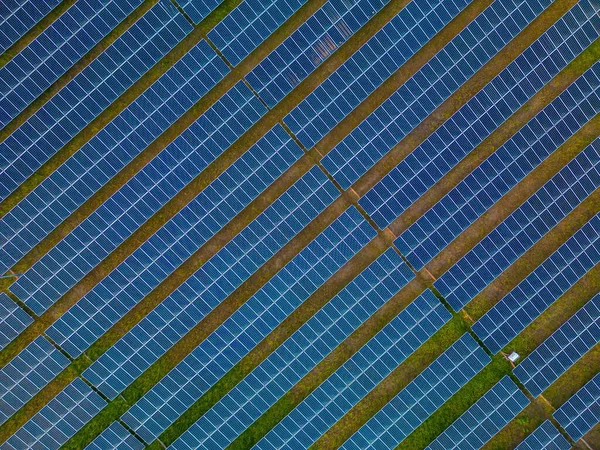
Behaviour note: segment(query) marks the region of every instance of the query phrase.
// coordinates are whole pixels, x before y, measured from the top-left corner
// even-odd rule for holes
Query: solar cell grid
[[[4,0],[0,5],[0,53],[3,52],[11,46],[61,2],[61,0],[48,0],[44,1],[28,0]]]
[[[386,4],[389,0],[329,0],[282,43],[246,75],[246,79],[253,87],[268,106],[272,107],[285,97],[288,93],[321,64]]]
[[[49,305],[55,302],[96,266],[220,155],[267,111],[262,104],[241,80],[213,105],[185,131],[128,181],[114,194],[21,276],[11,287],[11,291],[28,305]]]
[[[427,290],[402,311],[364,346],[339,368],[280,422],[262,439],[256,444],[255,449],[291,449],[308,448],[338,420],[342,417],[382,380],[450,319],[451,315],[438,300],[431,291]],[[182,441],[174,448],[194,448],[194,436],[201,433],[195,429],[191,429],[176,442]]]
[[[143,0],[79,0],[70,7],[56,20],[4,66],[0,70],[0,128],[2,128],[22,111],[45,90],[50,86],[135,9]]]
[[[571,446],[567,440],[563,437],[552,423],[548,419],[522,442],[517,446],[515,450],[567,450],[571,449]]]
[[[588,302],[562,325],[514,369],[514,373],[532,395],[538,396],[600,341],[600,293]]]
[[[196,24],[200,23],[205,17],[221,4],[223,0],[181,0],[177,3],[193,21]]]
[[[137,439],[124,427],[120,423],[115,421],[87,446],[86,445],[85,450],[143,450],[145,447],[143,443]]]
[[[182,14],[167,0],[161,0],[149,10],[116,40],[8,137],[0,145],[0,199],[4,198],[32,174],[133,84],[191,31],[192,27]]]
[[[524,409],[530,402],[526,396],[507,375],[503,378],[481,397],[449,427],[428,446],[426,450],[479,449]]]
[[[170,220],[136,250],[47,330],[47,334],[72,356],[78,356],[127,311],[169,275],[186,259],[262,192],[273,181],[301,156],[302,152],[280,125],[277,125],[228,168]],[[160,307],[131,331],[137,342],[133,347],[143,352],[146,348],[138,348],[145,340],[159,332],[152,318],[152,314],[163,314]],[[162,353],[154,347],[152,353],[144,356],[144,361],[151,362]],[[126,373],[118,377],[123,380],[130,378],[131,374]],[[119,348],[120,352],[125,353],[124,348]]]
[[[552,228],[600,186],[600,138],[588,146],[485,237],[472,249],[434,282],[435,286],[457,312],[545,235]]]
[[[145,148],[230,71],[206,41],[202,40],[172,66],[140,96],[21,201],[0,220],[1,225],[0,272],[4,272],[40,241]],[[47,305],[36,305],[32,308],[40,314]],[[35,286],[24,286],[24,292],[35,290]]]
[[[43,336],[39,336],[27,346],[14,358],[0,370],[0,425],[4,422],[43,388],[71,362]]]
[[[589,270],[600,261],[600,212],[590,220],[550,256],[473,325],[472,329],[492,352],[496,354],[584,275]]]
[[[495,130],[600,35],[600,19],[589,1],[585,0],[577,4],[464,105],[359,200],[380,228],[385,228]],[[401,140],[411,128],[406,126],[407,121],[421,105],[420,96],[406,106],[402,89],[382,105],[323,159],[325,166],[346,189],[368,170],[382,156]],[[566,40],[573,37],[578,45],[570,45]]]
[[[492,360],[469,334],[465,334],[449,348],[403,389],[344,443],[340,448],[346,450],[393,449],[483,368]]]
[[[557,410],[554,412],[553,416],[569,435],[572,439],[576,441],[580,439],[589,431],[600,422],[600,373],[595,376],[587,383],[574,395]]]
[[[5,347],[28,326],[33,322],[33,318],[28,314],[19,306],[5,293],[0,293],[0,351]]]
[[[475,169],[471,173],[396,239],[395,244],[416,269],[420,269],[440,251],[553,152],[600,110],[599,88],[600,84],[600,64],[596,63]]]

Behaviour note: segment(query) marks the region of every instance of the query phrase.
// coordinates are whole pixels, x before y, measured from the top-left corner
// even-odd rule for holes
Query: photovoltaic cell
[[[181,0],[177,3],[193,21],[196,24],[200,23],[206,16],[221,4],[223,0]]]
[[[546,420],[531,434],[517,446],[515,450],[570,450],[571,446],[564,436],[563,437],[550,420]]]
[[[581,439],[584,435],[600,422],[600,373],[595,376],[587,383],[555,412],[553,416],[575,442]]]
[[[26,33],[62,1],[60,0],[48,0],[44,1],[28,0],[4,0],[0,5],[0,53],[4,52]]]
[[[5,293],[0,293],[0,351],[5,347],[28,326],[33,322],[33,318],[28,314],[19,306]]]
[[[85,450],[143,450],[146,446],[136,438],[124,427],[119,422],[115,421],[107,428],[87,446],[86,445]]]

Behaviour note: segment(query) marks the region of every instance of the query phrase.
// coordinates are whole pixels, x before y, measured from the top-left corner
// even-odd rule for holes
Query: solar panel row
[[[0,70],[0,129],[12,120],[45,90],[50,86],[135,9],[143,0],[80,0],[75,3],[4,66]]]
[[[464,306],[520,257],[533,246],[560,221],[600,186],[600,138],[595,145],[590,145],[572,160],[459,260],[446,272],[435,281],[434,285],[456,311],[460,310]]]
[[[33,322],[33,318],[28,314],[10,298],[7,294],[2,292],[0,295],[0,351],[6,346],[28,326]]]
[[[339,448],[346,450],[393,449],[483,368],[492,360],[469,334],[466,333],[450,347],[402,390],[388,403],[372,417]]]
[[[407,60],[412,56],[468,4],[468,0],[413,0],[391,21],[389,26],[383,28],[376,34],[288,114],[282,119],[305,147],[310,148],[324,136]],[[508,15],[509,11],[502,10]]]
[[[271,108],[282,99],[321,64],[360,28],[368,21],[370,17],[388,3],[388,0],[329,0],[282,43],[246,75],[246,79],[265,102]],[[393,27],[392,23],[388,24],[388,28]]]
[[[150,9],[112,44],[70,81],[46,103],[0,144],[0,166],[3,170],[0,174],[0,200],[7,196],[132,85],[191,31],[192,27],[170,2],[162,0]]]
[[[51,305],[55,302],[94,268],[184,187],[198,175],[265,113],[266,109],[241,80],[213,105],[181,135],[163,150],[81,223],[20,277],[10,289],[28,304],[37,305]]]
[[[145,447],[143,443],[137,439],[124,427],[119,422],[115,421],[93,440],[89,445],[85,447],[85,450],[143,450]]]
[[[493,353],[497,353],[574,284],[589,270],[600,261],[600,212],[591,219],[548,258],[505,296],[490,310],[473,325],[472,329]]]
[[[597,63],[580,77],[476,168],[427,212],[397,238],[395,244],[415,268],[421,268],[471,224],[569,138],[600,110],[600,102],[598,89],[600,85],[600,63]]]
[[[18,450],[38,448],[48,450],[56,450],[78,431],[106,405],[105,401],[80,378],[76,378],[51,400],[37,413],[8,439],[5,443],[0,446],[4,450]]]
[[[428,446],[426,450],[479,449],[524,409],[530,402],[526,396],[507,375],[506,375],[479,399]]]
[[[517,446],[515,450],[570,450],[571,446],[567,440],[563,437],[550,420],[546,420],[539,427]]]
[[[330,376],[267,434],[254,448],[260,449],[307,449],[390,373],[450,319],[450,314],[430,291],[426,290],[394,318],[365,345]],[[194,429],[190,428],[174,445],[174,448],[196,448],[192,445]]]
[[[545,390],[574,364],[600,341],[600,293],[588,302],[563,324],[514,369],[514,373],[533,396],[538,396]]]
[[[600,422],[600,373],[596,375],[559,408],[554,412],[553,416],[569,435],[572,439],[576,441],[580,439],[596,425]]]
[[[44,387],[71,362],[43,336],[39,336],[26,347],[14,358],[0,370],[0,425],[4,422]]]
[[[380,228],[385,228],[495,130],[592,42],[600,36],[600,17],[594,13],[593,8],[583,8],[587,0],[575,6],[473,97],[361,198],[360,202]],[[412,108],[421,103],[417,97],[413,105],[397,104],[393,101],[386,102],[344,140],[327,156],[340,162],[332,170],[340,171],[335,176],[337,180],[342,180],[347,188],[409,131],[406,120],[413,113]],[[579,46],[567,46],[566,40],[570,37],[575,38]],[[364,149],[356,157],[352,156],[357,148]],[[407,98],[401,95],[392,98]],[[580,15],[584,10],[588,15]]]
[[[34,0],[4,0],[0,6],[0,52],[3,52],[11,46],[61,2],[61,0],[49,0],[42,2]]]
[[[265,2],[258,0],[245,0],[216,25],[207,35],[208,39],[214,44],[228,61],[234,66],[238,64],[257,47],[274,31],[280,26],[306,2],[306,0],[269,0]]]
[[[192,20],[195,24],[199,23],[223,2],[223,0],[181,0],[177,2],[179,5]]]
[[[53,229],[143,150],[219,81],[229,70],[223,61],[203,39],[170,68],[141,95],[21,201],[1,219],[4,244],[0,250],[0,262],[3,272],[50,233]],[[45,302],[31,306],[37,314],[42,312],[49,306]],[[28,285],[19,291],[19,295],[35,291],[35,286]]]

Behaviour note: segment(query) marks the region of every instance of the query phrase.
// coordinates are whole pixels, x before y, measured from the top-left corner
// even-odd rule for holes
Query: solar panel
[[[213,105],[183,133],[155,157],[99,207],[23,274],[11,287],[11,291],[27,304],[48,306],[54,303],[93,269],[221,154],[264,114],[267,110],[246,85],[241,80]]]
[[[245,0],[234,9],[207,34],[208,39],[214,44],[228,61],[234,66],[238,64],[257,47],[274,31],[280,26],[306,2],[306,0],[268,0],[264,2],[256,0]]]
[[[381,229],[385,228],[483,141],[592,42],[600,36],[600,17],[583,6],[590,6],[588,1],[579,3],[548,30],[465,104],[360,199],[360,203]],[[421,102],[418,97],[412,104],[401,103],[408,88],[402,89],[381,106],[328,154],[323,161],[329,160],[334,166],[328,168],[344,188],[348,188],[411,130],[406,121],[414,114],[413,109],[420,108]],[[569,45],[566,39],[571,36],[578,45]]]
[[[600,138],[594,144],[587,147],[556,174],[448,270],[435,281],[434,285],[456,311],[463,307],[513,263],[527,251],[596,189],[600,186]]]
[[[401,312],[297,406],[262,439],[258,443],[255,448],[260,449],[286,448],[291,449],[308,448],[391,372],[450,319],[450,314],[438,300],[431,291],[426,290]],[[195,429],[191,429],[176,442],[182,441],[176,448],[193,448],[193,436],[199,433]],[[368,308],[368,313],[361,317],[365,320],[390,297],[389,293],[383,301]],[[345,296],[352,298],[352,286]],[[404,278],[404,285],[409,279]],[[360,326],[361,320],[355,326]],[[308,352],[309,357],[314,352]],[[304,344],[299,345],[304,349]],[[360,308],[360,302],[356,304]],[[187,447],[183,444],[187,441]]]
[[[8,213],[0,219],[5,243],[0,250],[0,272],[4,272],[45,237],[71,213],[98,190],[186,111],[220,80],[230,70],[206,41],[202,40],[172,66],[141,95],[21,201]],[[38,313],[44,312],[45,305],[34,305],[33,309]],[[24,291],[36,290],[34,286],[27,286]]]
[[[11,60],[0,69],[0,130],[14,118],[70,68],[83,56],[141,4],[143,0],[81,0],[76,2]]]
[[[177,3],[193,21],[196,24],[200,23],[204,18],[221,4],[224,0],[181,0]]]
[[[57,450],[89,421],[106,405],[105,401],[80,378],[76,378],[60,392],[5,442],[1,446],[2,450],[18,450],[38,448],[49,450]]]
[[[469,334],[465,334],[449,348],[403,389],[344,443],[340,448],[346,450],[393,449],[420,425],[435,411],[492,360]]]
[[[0,293],[0,351],[4,348],[29,325],[33,322],[33,318],[20,307],[5,293]]]
[[[47,329],[47,334],[73,357],[78,356],[127,311],[160,283],[183,262],[262,192],[301,156],[302,152],[280,125],[276,126],[263,137],[204,189],[187,205],[148,239],[52,325]],[[131,331],[141,341],[154,334],[154,321],[147,317]],[[155,350],[144,358],[148,362],[151,355],[157,358],[160,354]],[[162,313],[160,308],[155,313]]]
[[[574,284],[589,270],[600,261],[600,212],[590,220],[550,256],[473,325],[472,329],[493,353],[497,353]]]
[[[574,441],[581,439],[584,435],[600,422],[600,373],[595,376],[578,391],[553,414],[553,416]]]
[[[0,425],[4,422],[43,388],[71,362],[43,336],[39,336],[27,346],[14,358],[0,370]]]
[[[528,398],[515,384],[507,374],[479,399],[428,446],[426,450],[479,449],[495,435],[515,417],[530,403]]]
[[[588,302],[563,324],[514,369],[514,373],[532,395],[538,396],[545,390],[574,364],[600,341],[600,293]]]
[[[87,446],[86,445],[85,450],[143,450],[146,446],[136,438],[124,427],[119,422],[115,421],[107,428]]]
[[[167,0],[162,0],[149,10],[112,44],[70,81],[46,103],[0,144],[0,199],[4,198],[24,181],[131,86],[191,31],[192,27],[182,14]]]
[[[397,238],[395,244],[416,269],[420,269],[456,237],[570,137],[592,117],[599,111],[600,103],[598,88],[600,84],[600,64],[595,64],[533,118],[428,211]]]
[[[43,2],[32,0],[4,0],[0,6],[0,54],[11,46],[61,2],[61,0],[47,0]]]
[[[252,86],[269,107],[273,107],[330,56],[390,0],[329,0],[274,50],[248,73],[245,78]],[[393,28],[392,24],[387,24],[387,28]]]
[[[552,423],[548,419],[531,434],[517,446],[515,450],[570,450],[571,446],[567,440],[563,437]]]

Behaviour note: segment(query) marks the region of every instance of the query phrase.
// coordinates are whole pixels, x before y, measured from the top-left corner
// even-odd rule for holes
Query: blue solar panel
[[[340,448],[344,450],[393,449],[429,417],[435,411],[492,360],[469,334],[466,333],[412,381],[343,444]]]
[[[0,272],[4,272],[45,237],[71,213],[98,190],[186,111],[220,80],[229,70],[226,65],[206,41],[202,40],[170,68],[141,95],[20,202],[7,214],[0,219],[3,245],[0,249]],[[41,314],[46,306],[39,304],[31,308]],[[23,293],[35,291],[35,286],[26,286]]]
[[[600,138],[594,144],[589,146],[572,160],[485,237],[472,249],[434,282],[434,285],[456,311],[463,307],[545,235],[552,228],[600,186]]]
[[[600,261],[600,212],[590,220],[529,275],[474,324],[472,329],[492,352],[496,354],[563,294],[589,270]]]
[[[305,399],[268,433],[254,448],[259,449],[293,449],[308,448],[382,380],[450,319],[450,314],[430,291],[426,290],[409,305]],[[349,318],[358,310],[362,320],[357,321],[355,328],[394,294],[390,293],[374,305],[369,305],[365,312],[362,305],[364,300],[369,303],[370,294],[363,298],[352,299],[354,287],[350,285],[349,290],[341,294],[353,300]],[[179,439],[187,443],[187,447],[182,443],[174,448],[193,448],[194,438],[187,433]],[[396,267],[404,271],[406,267],[402,264]],[[402,277],[404,285],[410,279]],[[357,299],[361,303],[354,303]],[[302,349],[305,344],[300,343]]]
[[[515,417],[530,403],[527,397],[510,378],[506,375],[479,399],[428,446],[426,450],[480,449],[487,442]]]
[[[17,187],[95,118],[134,83],[192,30],[192,26],[187,21],[168,0],[161,0],[138,20],[112,44],[78,74],[6,139],[0,145],[0,199],[4,198]]]
[[[33,322],[33,318],[28,314],[19,306],[5,293],[0,293],[0,351],[5,347],[28,326]]]
[[[128,181],[96,210],[40,259],[11,286],[11,291],[27,304],[49,306],[55,302],[86,275],[219,156],[268,110],[241,80],[233,87],[185,131]]]
[[[385,228],[483,141],[592,42],[600,36],[600,17],[594,13],[593,8],[584,8],[587,1],[578,4],[547,31],[464,105],[359,200],[380,228]],[[406,120],[414,114],[413,108],[420,108],[421,102],[417,99],[413,104],[395,103],[407,97],[401,90],[389,99],[327,155],[323,161],[330,161],[332,167],[326,166],[344,188],[348,187],[405,136],[412,128],[406,126]],[[571,36],[578,45],[570,45],[564,40]]]
[[[587,303],[562,325],[513,370],[517,377],[534,396],[539,395],[600,341],[600,293]]]
[[[0,4],[0,54],[11,46],[61,2],[61,0],[48,0],[44,1],[34,0],[3,0]]]
[[[142,3],[142,0],[80,0],[75,3],[10,61],[0,69],[0,129],[6,125],[61,76],[134,10],[138,6]]]
[[[105,401],[80,378],[76,378],[8,439],[5,443],[0,446],[4,450],[15,450],[34,449],[57,450],[89,421],[106,405]]]
[[[237,65],[257,47],[274,31],[280,26],[306,2],[306,0],[269,0],[265,1],[255,0],[245,0],[216,25],[207,35],[208,39],[213,43],[233,66]]]
[[[125,427],[118,422],[115,421],[107,428],[87,446],[86,445],[85,450],[143,450],[146,446],[131,434]]]
[[[194,23],[198,24],[211,12],[224,1],[222,0],[182,0],[178,1],[179,7],[182,7],[186,14],[192,19]]]
[[[26,347],[14,358],[0,370],[0,425],[4,422],[43,388],[71,362],[43,336],[39,336]]]
[[[548,419],[514,449],[516,450],[567,450],[571,449],[571,445],[569,443],[549,420]]]
[[[580,77],[481,164],[471,173],[396,239],[395,244],[416,269],[420,269],[456,237],[562,144],[600,110],[599,88],[600,84],[600,63],[597,63]]]
[[[321,64],[390,0],[329,0],[282,43],[246,75],[246,79],[252,86],[269,107],[273,107]],[[387,28],[394,28],[392,24],[388,24]],[[400,16],[391,21],[398,21]]]
[[[552,415],[574,441],[581,439],[584,435],[600,422],[600,372],[587,383]]]

